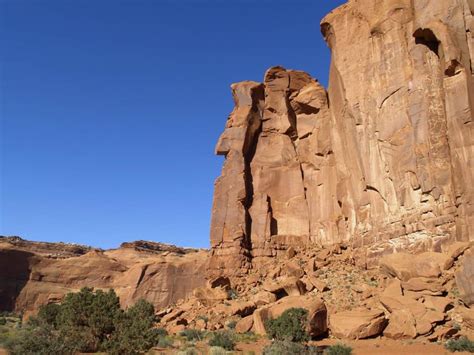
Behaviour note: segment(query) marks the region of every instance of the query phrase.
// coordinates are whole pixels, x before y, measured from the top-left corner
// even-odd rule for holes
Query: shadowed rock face
[[[263,83],[245,82],[232,85],[235,106],[215,151],[226,156],[222,174],[216,181],[211,228],[211,273],[240,273],[291,246],[346,244],[369,249],[368,255],[378,255],[416,245],[415,249],[436,251],[445,240],[474,240],[474,137],[472,115],[473,89],[471,63],[473,52],[471,3],[463,0],[449,0],[436,2],[400,0],[366,1],[353,0],[330,13],[321,23],[322,32],[332,52],[329,87],[328,92],[306,73],[275,67],[268,70]]]
[[[119,297],[123,307],[128,307],[143,298],[153,303],[158,310],[190,295],[193,289],[204,285],[208,251],[204,250],[185,249],[163,244],[143,241],[127,243],[118,249],[104,251],[81,246],[58,243],[29,242],[18,238],[0,238],[0,310],[23,312],[27,316],[36,312],[41,305],[61,301],[65,294],[77,291],[83,287],[92,287],[98,289],[114,289]]]

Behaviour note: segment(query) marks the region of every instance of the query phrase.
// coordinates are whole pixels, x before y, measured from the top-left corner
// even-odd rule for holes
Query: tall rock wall
[[[240,272],[291,246],[329,245],[344,242],[356,247],[372,246],[384,243],[406,247],[417,242],[433,245],[439,240],[474,240],[474,137],[471,107],[473,103],[472,63],[474,44],[471,34],[473,1],[463,0],[352,0],[327,15],[321,23],[322,32],[332,52],[329,87],[328,92],[307,74],[278,67],[268,69],[263,83],[243,82],[231,86],[236,106],[217,145],[216,152],[226,156],[223,172],[216,182],[211,228],[211,272]]]

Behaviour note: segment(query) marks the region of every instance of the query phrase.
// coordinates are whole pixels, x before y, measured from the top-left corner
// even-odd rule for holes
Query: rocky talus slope
[[[285,310],[294,307],[303,307],[309,311],[308,331],[314,337],[332,337],[342,339],[363,339],[381,336],[391,339],[418,339],[424,341],[441,341],[463,335],[473,338],[474,333],[474,248],[471,242],[455,242],[439,252],[426,252],[414,255],[402,252],[386,255],[380,258],[378,267],[369,269],[356,264],[358,250],[341,245],[330,248],[295,249],[291,247],[285,252],[262,263],[258,269],[251,269],[245,277],[231,277],[219,276],[208,280],[205,286],[195,289],[192,296],[160,311],[161,325],[174,333],[189,328],[214,330],[223,329],[233,323],[237,332],[245,333],[251,331],[262,335],[266,333],[264,324],[267,319],[277,317]]]
[[[473,2],[464,0],[422,1],[400,0],[352,0],[327,15],[321,22],[322,32],[332,52],[329,87],[327,91],[306,73],[275,67],[266,72],[263,83],[243,82],[232,85],[235,107],[217,144],[216,152],[226,157],[221,176],[216,180],[211,232],[212,255],[210,269],[215,274],[236,274],[257,266],[291,246],[328,246],[344,242],[360,249],[368,264],[375,263],[379,255],[409,248],[416,250],[439,250],[440,244],[474,239],[474,137],[472,115],[473,94],[472,67],[474,44],[471,33]]]
[[[186,249],[159,243],[141,241],[123,244],[121,248],[105,251],[77,245],[53,243],[29,242],[17,237],[0,237],[0,310],[20,312],[27,316],[36,312],[41,305],[54,302],[60,302],[65,294],[76,291],[83,287],[92,287],[100,289],[115,289],[124,307],[134,303],[141,298],[147,299],[158,308],[163,307],[189,295],[194,288],[204,285],[208,251],[202,250]]]

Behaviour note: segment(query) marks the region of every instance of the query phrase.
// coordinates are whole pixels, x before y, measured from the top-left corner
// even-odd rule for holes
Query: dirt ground
[[[369,340],[349,341],[344,341],[344,344],[351,346],[353,349],[353,355],[430,355],[453,354],[445,349],[443,345],[428,342],[426,343],[410,341],[399,341],[384,339],[367,339]],[[314,344],[322,347],[330,345],[337,344],[337,340],[324,340],[319,342],[314,342]],[[459,352],[455,354],[469,354]]]
[[[427,343],[412,341],[399,341],[384,339],[368,339],[370,340],[348,341],[344,341],[343,343],[353,348],[353,355],[449,355],[453,354],[460,355],[470,355],[468,352],[462,352],[452,353],[446,350],[443,345],[427,342]],[[241,343],[237,344],[235,354],[247,354],[250,352],[257,354],[261,354],[263,349],[270,342],[265,339],[261,339],[256,342],[250,343]],[[312,345],[316,345],[324,348],[330,345],[336,344],[338,340],[326,339],[321,341],[311,342]],[[178,350],[164,349],[160,351],[150,352],[153,354],[174,354]],[[207,345],[202,342],[195,347],[204,354],[206,353]]]
[[[369,339],[371,340],[349,341],[343,343],[353,348],[353,355],[443,355],[454,354],[449,352],[441,345],[434,343],[424,343],[408,341],[397,341],[391,340]],[[264,346],[270,342],[264,338],[256,342],[247,344],[241,343],[237,345],[235,354],[253,352],[260,355]],[[336,344],[337,340],[327,340],[310,343],[323,348],[330,345]],[[152,351],[149,354],[175,354],[177,350],[165,349]],[[206,345],[200,343],[196,348],[205,352]],[[471,355],[466,352],[457,352],[456,355]],[[5,350],[0,349],[0,355],[8,355]]]

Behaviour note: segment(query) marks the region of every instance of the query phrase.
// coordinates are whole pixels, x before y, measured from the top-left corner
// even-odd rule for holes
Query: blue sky
[[[214,147],[233,105],[229,87],[231,83],[243,80],[261,81],[266,68],[276,65],[307,71],[326,85],[330,56],[319,30],[319,21],[325,14],[346,1],[282,0],[0,0],[1,65],[0,88],[0,185],[0,235],[19,235],[32,240],[75,242],[106,248],[117,247],[121,242],[142,239],[198,247],[208,247],[210,216],[214,180],[220,173],[222,158],[213,155]]]

